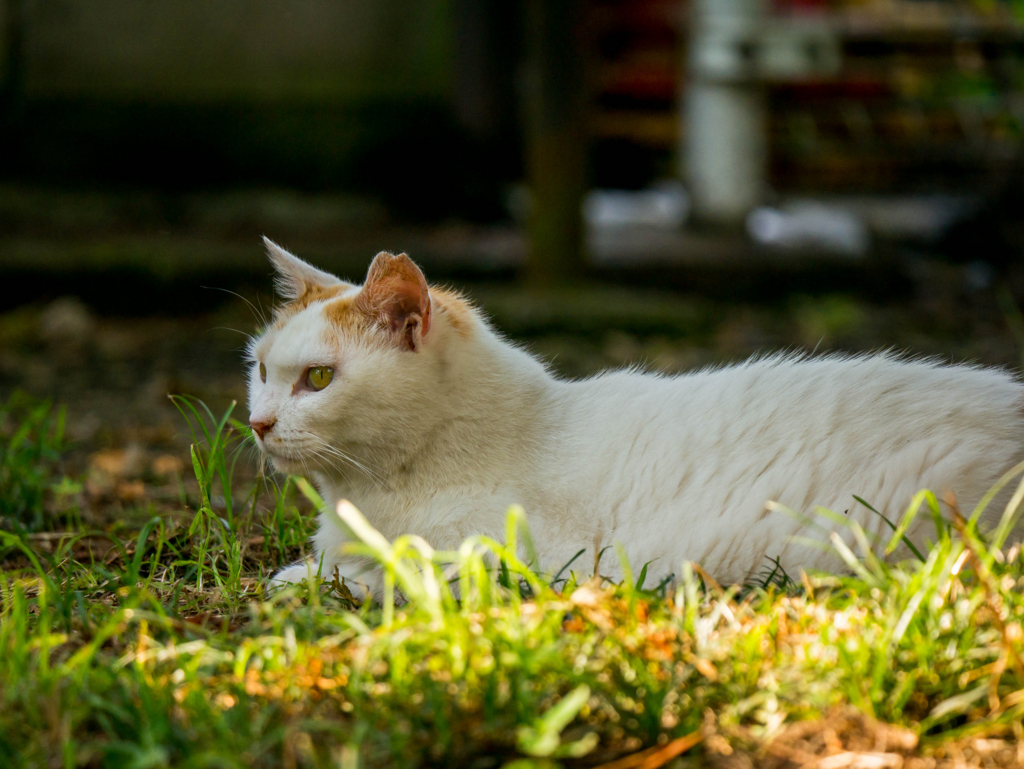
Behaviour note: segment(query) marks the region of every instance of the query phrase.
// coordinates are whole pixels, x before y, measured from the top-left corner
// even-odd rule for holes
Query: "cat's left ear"
[[[333,287],[344,283],[337,277],[314,267],[286,250],[264,236],[263,240],[269,257],[277,275],[276,286],[279,293],[287,300],[291,301],[301,297],[312,289]]]
[[[417,265],[404,253],[396,256],[382,251],[373,260],[356,304],[357,308],[383,329],[391,333],[397,346],[414,351],[418,349],[429,332],[431,323],[431,305],[428,287],[424,275]]]

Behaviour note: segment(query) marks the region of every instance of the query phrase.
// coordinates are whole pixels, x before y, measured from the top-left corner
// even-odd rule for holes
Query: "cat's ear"
[[[383,329],[392,335],[396,344],[404,349],[416,351],[430,330],[431,306],[428,287],[423,273],[405,253],[396,256],[382,251],[375,258],[370,267],[363,287],[356,303],[357,308]]]
[[[302,296],[311,289],[332,287],[344,283],[339,278],[316,268],[282,248],[265,236],[264,242],[270,260],[276,272],[276,279],[275,283],[278,293],[287,300],[294,300]]]

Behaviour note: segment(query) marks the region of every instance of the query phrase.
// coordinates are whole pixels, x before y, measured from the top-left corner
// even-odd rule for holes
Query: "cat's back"
[[[789,436],[810,432],[822,440],[837,432],[846,440],[897,443],[921,432],[948,430],[982,431],[994,437],[1014,437],[1020,441],[1024,387],[1010,374],[999,369],[965,365],[944,365],[934,360],[908,360],[889,354],[862,356],[829,356],[813,359],[796,356],[774,356],[674,380],[683,394],[689,390],[698,401],[715,410],[721,429],[745,431],[749,426],[769,427]],[[736,420],[729,419],[726,412],[733,411]]]
[[[568,455],[581,458],[572,472],[590,510],[607,510],[607,526],[623,542],[647,543],[642,550],[699,560],[728,579],[742,578],[744,569],[759,562],[762,546],[783,553],[799,525],[765,516],[764,502],[772,500],[807,513],[818,505],[849,514],[871,529],[880,529],[881,519],[855,506],[852,495],[860,496],[888,515],[898,517],[916,490],[927,487],[939,494],[952,489],[964,505],[973,505],[1004,471],[1024,457],[1024,385],[1000,369],[948,365],[884,355],[807,358],[777,355],[673,378],[620,371],[571,385],[567,393],[574,422]]]
[[[992,437],[1024,441],[1024,386],[1014,376],[1000,369],[965,365],[945,365],[932,360],[908,360],[889,354],[857,356],[825,356],[814,359],[790,354],[750,359],[744,363],[670,377],[623,370],[574,384],[570,397],[581,414],[580,425],[586,431],[656,432],[668,435],[683,428],[699,431],[689,438],[718,443],[743,440],[795,440],[804,436],[820,441],[839,433],[844,440],[863,440],[873,443],[899,443],[911,434],[934,431],[981,432]]]

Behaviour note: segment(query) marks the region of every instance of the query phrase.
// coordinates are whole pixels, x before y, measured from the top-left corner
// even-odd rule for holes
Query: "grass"
[[[755,585],[721,589],[691,564],[680,564],[677,583],[645,588],[646,567],[616,586],[567,568],[547,582],[520,560],[526,530],[522,510],[510,510],[506,542],[471,537],[456,552],[436,552],[415,536],[387,542],[349,505],[337,513],[362,540],[356,547],[381,563],[389,590],[403,594],[406,604],[357,605],[345,587],[331,580],[265,593],[266,575],[301,554],[310,526],[302,494],[316,495],[302,479],[260,482],[239,495],[233,469],[248,440],[244,426],[192,399],[177,400],[196,435],[190,459],[196,486],[183,484],[180,513],[153,517],[143,510],[131,528],[89,528],[59,474],[61,416],[45,404],[7,405],[2,436],[4,525],[0,531],[0,766],[123,767],[590,766],[618,760],[617,767],[708,764],[742,754],[764,766],[805,764],[792,731],[854,711],[898,728],[880,750],[903,756],[954,754],[971,740],[1020,740],[1024,708],[1024,560],[1003,526],[986,540],[976,530],[974,514],[945,520],[935,497],[923,491],[892,534],[895,546],[912,514],[934,515],[937,542],[898,566],[877,559],[859,528],[852,532],[862,551],[856,555],[840,539],[832,543],[848,561],[849,574],[787,575],[776,561]]]
[[[48,492],[69,493],[74,491],[74,485],[65,479],[61,482],[54,482],[64,443],[64,409],[53,410],[49,402],[35,402],[23,393],[16,392],[4,403],[0,403],[0,429],[3,439],[0,443],[0,526],[22,531],[34,531],[43,527],[48,521],[44,502]]]

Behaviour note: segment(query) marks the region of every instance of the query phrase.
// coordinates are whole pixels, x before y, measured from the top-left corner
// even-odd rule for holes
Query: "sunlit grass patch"
[[[523,511],[510,510],[505,542],[470,537],[456,552],[437,552],[416,536],[387,542],[350,504],[338,507],[344,524],[360,537],[353,549],[382,565],[387,595],[401,594],[406,603],[356,604],[342,585],[327,580],[266,593],[265,576],[301,554],[308,531],[294,487],[316,494],[304,481],[266,482],[241,494],[233,487],[233,452],[246,441],[244,426],[183,400],[197,434],[192,456],[198,491],[186,512],[144,520],[127,538],[78,524],[44,550],[28,531],[0,529],[0,755],[16,766],[500,766],[516,760],[538,766],[597,764],[630,755],[635,765],[661,766],[672,760],[724,761],[730,752],[795,767],[807,751],[867,750],[867,742],[893,758],[941,752],[954,741],[985,739],[1012,760],[1024,713],[1024,559],[1008,538],[1012,518],[985,539],[968,516],[950,521],[936,515],[936,542],[917,557],[896,565],[875,558],[863,532],[852,531],[847,574],[790,575],[769,565],[758,585],[721,589],[689,564],[678,564],[676,583],[646,587],[645,569],[616,586],[580,571],[581,557],[552,579],[530,568]],[[936,514],[938,502],[924,492],[907,516]],[[816,743],[806,721],[840,736]],[[900,542],[910,517],[894,522],[893,543]]]

